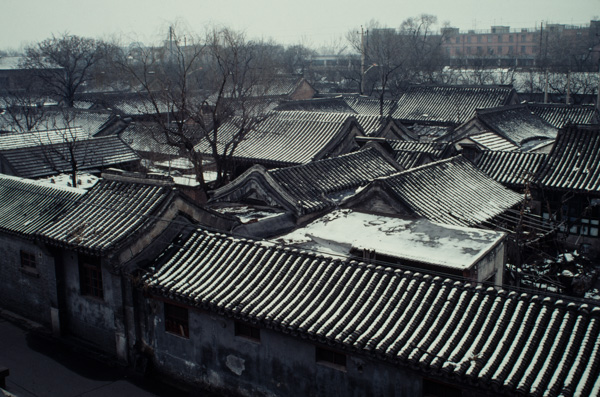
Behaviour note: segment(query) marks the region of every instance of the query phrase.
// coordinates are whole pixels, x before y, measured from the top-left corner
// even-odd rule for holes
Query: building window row
[[[164,302],[164,311],[165,331],[172,334],[185,338],[190,338],[189,325],[189,313],[188,308],[181,306]],[[340,370],[345,370],[347,361],[346,354],[326,347],[315,346],[315,362],[330,366]],[[254,341],[261,341],[260,328],[241,321],[235,321],[234,326],[234,335],[240,337]]]

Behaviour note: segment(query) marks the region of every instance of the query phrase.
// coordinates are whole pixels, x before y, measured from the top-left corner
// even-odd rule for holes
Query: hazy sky
[[[462,29],[489,29],[491,25],[508,25],[514,28],[539,26],[540,21],[582,25],[600,16],[600,0],[369,0],[302,0],[292,2],[285,0],[40,0],[0,0],[0,49],[19,49],[24,45],[34,43],[56,34],[67,32],[81,36],[104,38],[119,36],[125,41],[155,42],[161,37],[165,37],[168,25],[176,22],[200,33],[207,24],[217,24],[246,32],[249,38],[271,38],[283,44],[303,43],[315,47],[340,41],[350,29],[356,29],[372,20],[391,27],[398,27],[403,19],[425,13],[436,15],[440,24],[446,21]]]

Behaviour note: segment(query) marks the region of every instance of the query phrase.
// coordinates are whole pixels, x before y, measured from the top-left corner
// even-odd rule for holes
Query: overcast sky
[[[403,19],[425,13],[436,15],[440,24],[446,21],[462,29],[489,29],[491,25],[508,25],[514,28],[539,26],[541,20],[553,23],[584,24],[600,16],[600,0],[360,0],[303,0],[291,2],[284,0],[50,0],[0,0],[0,49],[19,49],[24,46],[64,32],[87,37],[105,38],[120,37],[123,42],[140,41],[145,43],[156,42],[161,37],[166,37],[167,27],[174,22],[200,33],[207,24],[215,24],[246,32],[249,38],[271,38],[282,44],[305,44],[316,48],[341,41],[347,32],[373,20],[390,27],[398,27]]]

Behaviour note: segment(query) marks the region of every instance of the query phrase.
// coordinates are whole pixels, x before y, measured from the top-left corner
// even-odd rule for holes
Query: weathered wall
[[[51,308],[57,305],[54,259],[49,253],[32,241],[15,236],[0,234],[0,303],[2,307],[32,320],[48,326],[51,324]],[[30,270],[21,268],[21,250],[34,254],[36,259],[36,268]]]
[[[108,272],[107,267],[102,265],[103,299],[81,295],[78,260],[77,252],[70,251],[63,251],[63,257],[65,269],[66,303],[65,328],[68,334],[78,337],[95,345],[110,354],[116,354],[115,334],[118,320],[114,308],[122,306],[121,290],[119,277]]]
[[[201,383],[215,389],[250,396],[354,396],[376,395],[397,396],[415,396],[421,394],[421,378],[408,370],[363,357],[348,355],[346,369],[342,370],[316,362],[315,345],[308,340],[261,328],[261,341],[257,342],[234,335],[234,323],[232,319],[213,314],[189,309],[190,339],[165,332],[163,309],[164,305],[161,301],[146,299],[148,317],[145,332],[145,343],[152,348],[154,364],[159,370],[192,383]]]
[[[494,282],[498,287],[502,286],[505,260],[505,242],[504,240],[497,245],[476,264],[477,270],[477,281],[480,282],[484,281],[495,275]]]

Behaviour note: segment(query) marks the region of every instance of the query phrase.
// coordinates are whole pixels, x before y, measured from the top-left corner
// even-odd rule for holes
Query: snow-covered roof
[[[262,201],[293,211],[298,216],[332,207],[336,202],[335,196],[349,191],[353,193],[356,189],[365,185],[376,178],[392,174],[401,169],[391,158],[387,157],[377,145],[369,145],[361,150],[344,155],[316,161],[305,164],[266,171],[262,166],[254,166],[231,183],[213,192],[211,201],[222,201],[234,202],[243,201],[250,193],[255,200],[262,194]]]
[[[336,210],[305,226],[275,240],[285,245],[348,257],[352,250],[373,250],[378,254],[413,262],[423,263],[460,270],[470,269],[504,239],[504,233],[486,230],[437,224],[424,219],[407,219],[356,212],[349,210]]]
[[[306,163],[326,157],[339,149],[342,143],[351,144],[353,126],[356,122],[352,115],[344,113],[331,113],[292,111],[275,111],[245,135],[233,153],[233,158],[239,161],[271,165],[285,166]],[[219,153],[223,152],[224,145],[228,144],[239,131],[241,119],[233,119],[219,127]],[[194,148],[200,153],[211,155],[212,151],[208,142],[202,141]]]
[[[482,392],[492,392],[504,395],[598,395],[600,387],[600,308],[593,304],[482,287],[467,283],[392,268],[337,259],[297,249],[278,247],[249,240],[229,237],[198,230],[187,238],[176,241],[177,251],[167,252],[144,277],[144,286],[151,295],[172,300],[184,305],[252,323],[259,327],[331,346],[348,353],[414,370],[424,375],[434,373],[437,378],[464,385]]]
[[[476,166],[495,180],[509,187],[525,187],[526,183],[532,182],[535,174],[540,166],[546,160],[546,155],[542,153],[537,153],[514,151],[484,150],[477,159]]]
[[[500,134],[514,143],[521,146],[529,140],[536,139],[555,139],[558,129],[554,127],[535,114],[525,105],[514,105],[512,106],[506,106],[489,109],[477,109],[477,118],[489,129]]]
[[[408,88],[399,99],[392,118],[407,122],[428,122],[441,123],[449,125],[455,125],[465,122],[475,115],[475,109],[489,108],[508,105],[517,94],[511,87],[501,86],[455,86],[433,85],[413,85]]]
[[[48,225],[39,232],[40,237],[52,244],[80,250],[98,255],[115,250],[121,242],[158,221],[158,217],[165,206],[173,197],[172,180],[163,178],[166,183],[152,184],[146,180],[141,180],[137,183],[122,182],[118,180],[114,180],[107,175],[103,175],[104,179],[99,182],[83,197],[79,203],[66,213],[57,221]]]
[[[22,178],[0,174],[0,230],[10,233],[15,233],[31,237],[38,231],[52,222],[71,208],[85,191],[81,189],[68,188]]]
[[[535,180],[543,188],[572,190],[584,193],[600,193],[600,126],[568,126],[559,131],[555,144],[543,165],[540,168]]]
[[[74,159],[77,163],[77,169],[82,170],[102,169],[112,166],[120,166],[137,162],[139,158],[135,152],[130,148],[118,137],[113,135],[99,138],[77,140],[72,143],[63,142],[46,145],[41,145],[4,150],[0,150],[0,156],[5,164],[11,171],[15,175],[32,178],[43,177],[70,171],[74,165],[70,162]]]
[[[478,169],[469,161],[460,156],[442,160],[418,167],[386,177],[377,179],[351,200],[358,204],[372,193],[380,190],[386,192],[409,212],[426,218],[434,222],[462,226],[477,226],[485,224],[517,204],[522,200],[522,196],[506,188]]]

